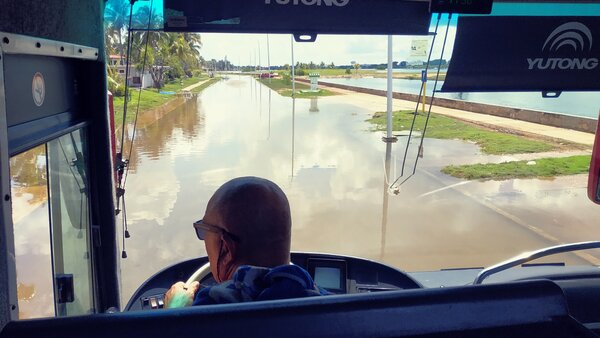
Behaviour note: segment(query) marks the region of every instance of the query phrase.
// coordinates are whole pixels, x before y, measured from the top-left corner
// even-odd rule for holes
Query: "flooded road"
[[[142,282],[161,269],[182,260],[205,255],[204,244],[196,239],[191,224],[203,216],[208,199],[221,184],[234,177],[252,175],[268,178],[280,185],[290,200],[293,221],[292,250],[344,254],[378,260],[407,271],[421,271],[448,268],[488,266],[525,251],[566,242],[598,239],[600,210],[586,199],[586,175],[548,180],[514,180],[499,182],[467,182],[441,174],[440,169],[446,165],[487,158],[476,145],[459,141],[426,139],[416,175],[397,188],[398,194],[387,188],[401,173],[406,137],[386,148],[379,132],[371,132],[369,123],[364,121],[374,112],[352,104],[351,96],[342,95],[309,100],[294,100],[281,96],[250,78],[233,76],[204,90],[196,100],[189,101],[156,122],[147,124],[137,132],[126,188],[127,216],[131,238],[126,240],[127,259],[120,260],[124,303]],[[589,250],[589,255],[554,256],[550,261],[563,261],[569,264],[586,264],[600,257],[600,253]],[[420,138],[411,141],[404,179],[411,173]]]
[[[563,93],[557,98],[549,99],[541,97],[540,93],[530,92],[512,92],[492,93],[472,92],[450,93],[438,92],[435,97],[471,102],[518,108],[523,108],[537,111],[541,111],[597,119],[600,105],[600,99],[596,93],[588,92],[567,92]],[[320,82],[340,84],[364,88],[383,90],[387,90],[387,80],[384,78],[322,78]],[[403,93],[418,94],[422,89],[420,80],[398,79],[393,79],[393,91]],[[430,96],[433,91],[433,80],[427,88],[427,95]],[[438,89],[442,88],[443,80],[436,85]]]

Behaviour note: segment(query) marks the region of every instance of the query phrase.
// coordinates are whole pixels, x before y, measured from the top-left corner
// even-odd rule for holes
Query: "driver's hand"
[[[194,298],[196,293],[200,287],[200,282],[195,281],[188,285],[181,281],[176,283],[165,293],[164,298],[164,308],[176,308],[188,306],[192,305]]]

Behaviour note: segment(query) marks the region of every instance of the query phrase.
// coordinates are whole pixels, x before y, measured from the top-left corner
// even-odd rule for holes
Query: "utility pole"
[[[269,34],[267,34],[267,49],[268,67],[269,79],[269,83],[271,83],[271,76],[270,59],[270,51],[269,38]]]
[[[294,37],[295,36],[291,35],[291,46],[292,66],[292,72],[291,76],[292,82],[292,98],[296,97],[295,96],[295,70],[294,51]]]
[[[387,78],[387,131],[386,136],[381,139],[385,142],[391,142],[393,143],[397,141],[397,137],[393,136],[392,131],[392,119],[393,97],[393,59],[393,39],[392,35],[388,35],[388,55]]]

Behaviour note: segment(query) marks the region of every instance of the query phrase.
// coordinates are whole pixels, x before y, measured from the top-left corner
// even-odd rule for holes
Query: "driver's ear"
[[[235,269],[235,265],[237,257],[237,253],[238,249],[236,243],[230,237],[225,234],[222,234],[221,237],[223,252],[221,258],[220,258],[223,265],[227,267],[225,271],[231,274],[227,279],[232,275]]]

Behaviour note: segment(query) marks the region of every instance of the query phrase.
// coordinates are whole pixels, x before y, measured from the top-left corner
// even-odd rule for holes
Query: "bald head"
[[[283,191],[274,183],[265,179],[254,177],[241,177],[228,181],[219,188],[210,199],[207,206],[206,215],[210,214],[219,220],[217,224],[239,239],[234,260],[240,265],[244,264],[271,267],[289,263],[291,230],[291,219],[289,203]]]

